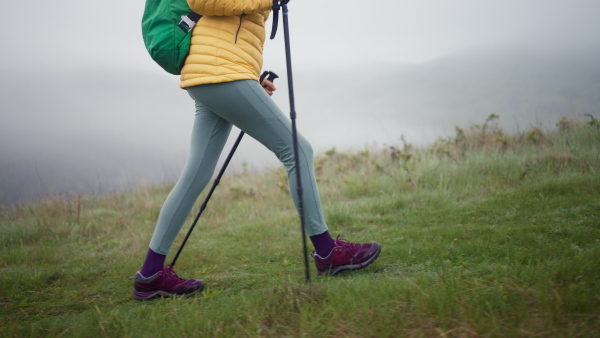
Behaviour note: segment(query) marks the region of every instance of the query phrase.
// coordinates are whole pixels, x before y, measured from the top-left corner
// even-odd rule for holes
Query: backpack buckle
[[[188,17],[189,16],[184,15],[182,17],[181,15],[181,20],[178,25],[185,33],[189,33],[194,27],[196,24],[197,23]]]

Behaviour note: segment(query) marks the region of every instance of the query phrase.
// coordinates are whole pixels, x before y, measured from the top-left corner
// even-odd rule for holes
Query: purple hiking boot
[[[338,235],[335,241],[335,245],[330,254],[326,257],[321,257],[313,251],[312,255],[315,260],[318,275],[334,275],[344,270],[359,270],[369,265],[375,261],[381,252],[381,247],[379,243],[375,242],[360,244],[351,243],[344,239],[340,239]]]
[[[177,276],[172,266],[168,265],[166,267],[160,270],[155,274],[149,277],[145,277],[138,271],[135,277],[130,277],[130,279],[135,279],[133,297],[138,300],[150,300],[159,297],[187,297],[203,290],[204,285],[201,280],[189,279],[185,280]]]

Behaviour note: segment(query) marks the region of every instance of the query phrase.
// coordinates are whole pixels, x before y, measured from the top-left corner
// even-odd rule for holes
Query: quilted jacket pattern
[[[258,80],[263,61],[262,56],[265,37],[265,23],[272,8],[272,0],[187,0],[191,9],[197,13],[203,15],[193,30],[190,51],[182,70],[180,86],[183,88],[203,84],[227,82],[238,80],[252,79]]]

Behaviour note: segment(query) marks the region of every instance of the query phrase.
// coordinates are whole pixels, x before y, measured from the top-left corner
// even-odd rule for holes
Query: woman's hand
[[[261,84],[269,96],[272,96],[274,91],[277,89],[272,81],[268,80],[269,79],[264,79]]]

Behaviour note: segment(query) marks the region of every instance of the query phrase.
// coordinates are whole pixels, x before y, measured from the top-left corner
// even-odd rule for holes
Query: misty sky
[[[600,11],[600,2],[593,0],[514,0],[496,1],[476,0],[430,1],[377,1],[333,0],[325,1],[293,0],[289,5],[295,66],[300,69],[314,67],[335,67],[382,61],[420,62],[472,47],[514,43],[543,45],[554,44],[585,45],[599,40],[600,24],[597,15]],[[140,34],[140,20],[145,2],[141,0],[108,0],[93,2],[71,0],[35,1],[4,2],[0,14],[0,37],[3,44],[3,66],[13,69],[28,66],[23,72],[32,74],[41,68],[60,68],[64,71],[80,67],[141,68],[159,72],[145,53]],[[281,69],[283,55],[282,38],[266,44],[266,66]],[[30,20],[31,13],[37,13]]]
[[[155,166],[160,160],[182,162],[186,155],[193,112],[193,101],[178,86],[178,77],[165,73],[151,60],[143,46],[139,27],[145,0],[106,0],[93,2],[70,0],[40,1],[3,2],[0,8],[0,39],[2,46],[0,57],[0,140],[3,164],[21,161],[37,168],[36,179],[52,166],[43,161],[66,158],[64,163],[74,163],[78,158],[67,159],[85,151],[99,161],[110,162],[109,149],[127,149],[129,161],[137,161],[134,153],[150,154],[142,159]],[[600,46],[600,0],[534,0],[374,1],[336,0],[324,1],[292,0],[289,5],[296,98],[304,104],[298,107],[299,123],[318,153],[340,144],[348,132],[343,127],[345,120],[328,120],[326,116],[310,116],[318,102],[301,96],[313,90],[336,91],[328,86],[328,78],[304,75],[330,71],[351,83],[368,83],[369,74],[356,78],[354,70],[403,64],[422,64],[460,52],[481,49],[498,50],[523,46],[541,51],[578,50]],[[265,43],[265,67],[285,75],[285,58],[281,26],[277,39]],[[251,141],[245,141],[240,149],[239,161],[251,162],[268,156]],[[288,108],[285,78],[277,83],[279,90],[274,98],[286,113]],[[370,142],[377,132],[375,128],[351,138],[356,146]],[[161,163],[165,176],[176,177],[180,166]],[[320,129],[325,121],[339,128],[326,134]],[[345,110],[345,101],[341,100],[334,109]],[[100,171],[97,179],[104,179]],[[267,33],[271,31],[269,19]]]

